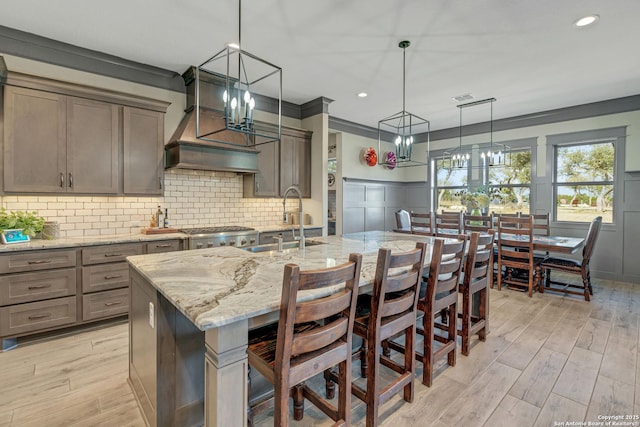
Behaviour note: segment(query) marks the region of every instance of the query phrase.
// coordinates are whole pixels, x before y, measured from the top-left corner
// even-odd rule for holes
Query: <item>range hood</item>
[[[254,145],[247,145],[245,134],[228,130],[217,133],[216,137],[226,143],[217,143],[196,138],[195,81],[195,67],[191,67],[182,75],[187,89],[187,106],[186,113],[176,130],[165,147],[165,168],[170,168],[248,173],[258,173],[258,167],[257,151]],[[224,79],[213,75],[207,75],[204,79],[201,72],[200,123],[200,129],[217,129],[224,128],[224,119],[222,96],[225,85]]]

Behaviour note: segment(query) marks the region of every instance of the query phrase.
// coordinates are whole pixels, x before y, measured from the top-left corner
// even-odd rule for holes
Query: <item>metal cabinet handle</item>
[[[120,278],[123,276],[121,275],[114,275],[110,276],[104,276],[105,281],[106,280],[110,280]]]
[[[53,314],[49,313],[43,313],[45,314],[38,315],[34,315],[28,316],[28,319],[31,320],[36,320],[46,318],[51,316]]]
[[[117,300],[119,301],[116,301],[104,303],[104,306],[108,306],[107,307],[121,304],[122,302],[122,300]]]
[[[34,285],[28,286],[28,290],[34,290],[43,289],[51,287],[51,284],[44,284],[40,285]]]
[[[114,257],[123,256],[122,254],[118,253],[113,253],[111,254],[104,254],[104,257]]]
[[[71,172],[69,172],[69,188],[73,188],[73,176]]]
[[[158,177],[159,185],[159,189],[162,189],[162,177]]]
[[[65,182],[65,178],[64,173],[61,172],[60,175],[60,188],[64,188]]]
[[[168,248],[173,246],[170,244],[159,244],[155,246],[157,247],[155,248]]]
[[[53,262],[50,260],[32,260],[28,261],[28,264],[32,265],[37,264],[47,264]]]

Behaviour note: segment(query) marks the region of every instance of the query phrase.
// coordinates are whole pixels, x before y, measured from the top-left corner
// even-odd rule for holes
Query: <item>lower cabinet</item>
[[[2,344],[0,351],[16,344],[14,338],[129,314],[129,292],[130,272],[126,257],[132,255],[182,250],[183,244],[178,238],[140,243],[124,243],[71,248],[0,253],[0,340]]]

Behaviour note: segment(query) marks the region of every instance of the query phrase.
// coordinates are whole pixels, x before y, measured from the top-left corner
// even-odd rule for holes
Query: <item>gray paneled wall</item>
[[[380,230],[392,230],[396,227],[395,212],[400,209],[420,211],[426,211],[430,210],[427,182],[417,182],[403,183],[346,179],[343,185],[343,234],[358,232]]]

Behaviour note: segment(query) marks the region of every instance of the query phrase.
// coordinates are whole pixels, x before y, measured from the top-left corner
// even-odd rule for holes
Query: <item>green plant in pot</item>
[[[44,227],[45,219],[37,214],[37,212],[19,211],[7,212],[5,208],[0,208],[0,231],[12,229],[21,229],[23,235],[27,235],[33,238],[37,233],[41,233]]]

